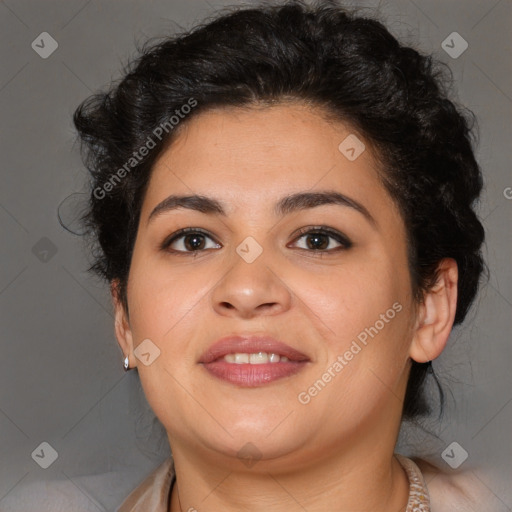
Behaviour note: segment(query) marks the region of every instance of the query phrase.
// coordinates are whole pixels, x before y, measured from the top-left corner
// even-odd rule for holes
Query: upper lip
[[[210,363],[228,354],[241,353],[255,353],[262,352],[278,354],[286,357],[292,361],[308,361],[309,359],[306,355],[290,346],[267,335],[232,335],[220,339],[213,343],[202,355],[199,362],[205,364]]]

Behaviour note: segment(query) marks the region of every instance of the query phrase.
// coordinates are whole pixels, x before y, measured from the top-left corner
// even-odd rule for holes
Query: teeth
[[[272,353],[259,352],[250,354],[246,353],[242,353],[228,354],[224,356],[223,360],[229,363],[240,364],[264,364],[269,362],[271,363],[286,362],[290,360],[287,357]]]
[[[275,363],[280,361],[280,356],[277,354],[270,354],[269,359],[270,363]]]
[[[235,362],[236,364],[240,364],[249,363],[249,354],[241,353],[236,353],[235,356]]]
[[[249,360],[250,364],[263,364],[268,362],[269,361],[269,357],[265,352],[260,352],[255,354],[250,354]]]

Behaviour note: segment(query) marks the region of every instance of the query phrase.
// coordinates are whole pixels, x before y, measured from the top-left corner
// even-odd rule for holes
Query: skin
[[[148,401],[167,431],[177,473],[170,510],[231,511],[405,511],[408,495],[408,477],[393,456],[411,359],[422,362],[437,358],[445,346],[455,317],[457,269],[454,259],[441,260],[437,283],[418,304],[413,299],[403,218],[377,175],[378,158],[362,135],[356,134],[367,148],[355,161],[349,161],[337,147],[354,130],[347,124],[326,121],[319,110],[295,102],[264,108],[210,110],[184,122],[178,136],[156,161],[142,207],[127,287],[129,316],[123,308],[113,282],[117,339],[132,368],[136,366]],[[308,355],[309,361],[300,373],[256,388],[242,388],[211,376],[198,362],[202,353],[216,340],[232,333],[267,333]],[[358,334],[374,324],[396,302],[403,307],[307,405],[299,402],[297,396],[315,383],[339,355],[345,354]],[[283,196],[298,192],[337,191],[364,205],[375,223],[351,207],[329,204],[276,217],[272,207]],[[165,212],[148,221],[151,211],[170,194],[202,194],[223,202],[226,217],[182,208]],[[177,254],[159,247],[165,238],[185,226],[208,231],[203,251]],[[306,244],[311,237],[296,234],[297,229],[324,225],[349,237],[353,246],[340,250],[337,240],[327,237],[323,254]],[[253,263],[246,263],[235,250],[248,235],[254,238],[264,251]],[[148,367],[135,357],[134,349],[148,337],[161,353]],[[236,453],[250,441],[262,457],[249,468]],[[171,246],[176,250],[186,250],[183,237]]]

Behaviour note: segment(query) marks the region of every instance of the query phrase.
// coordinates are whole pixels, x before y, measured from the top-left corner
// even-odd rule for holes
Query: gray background
[[[81,238],[62,230],[55,215],[59,204],[73,193],[82,191],[85,177],[71,121],[72,112],[84,98],[119,76],[122,65],[135,54],[135,41],[190,28],[220,7],[237,2],[193,1],[6,0],[0,2],[0,117],[2,121],[0,221],[2,232],[0,279],[1,333],[0,372],[0,511],[114,510],[129,491],[168,455],[166,441],[147,409],[135,372],[124,374],[113,328],[112,312],[107,287],[85,273],[88,263]],[[486,187],[479,210],[487,231],[485,253],[491,274],[464,326],[456,329],[435,367],[448,396],[447,412],[441,422],[432,417],[421,426],[404,424],[398,447],[403,453],[424,456],[445,471],[452,472],[440,454],[454,440],[470,454],[459,470],[473,471],[488,497],[486,510],[511,510],[511,431],[512,405],[510,332],[512,299],[510,262],[511,248],[510,216],[512,205],[507,187],[512,187],[511,158],[512,57],[511,52],[512,0],[426,1],[357,2],[357,5],[379,7],[382,19],[396,36],[448,63],[456,79],[453,98],[473,110],[479,119],[480,139],[476,152],[485,175]],[[468,49],[455,60],[441,48],[441,43],[454,30],[470,43]],[[40,57],[30,45],[45,30],[58,42],[58,48],[47,60]],[[58,452],[58,459],[47,469],[42,469],[30,455],[45,440]],[[72,224],[72,201],[68,199],[63,206],[64,220]]]

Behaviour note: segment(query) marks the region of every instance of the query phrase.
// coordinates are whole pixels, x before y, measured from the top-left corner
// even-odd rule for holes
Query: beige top
[[[133,491],[118,509],[117,512],[168,512],[172,487],[174,485],[175,479],[173,460],[169,458],[150,475],[144,480],[142,484]],[[409,497],[406,512],[431,512],[429,495],[427,487],[422,474],[415,462],[408,458],[399,454],[395,454],[398,460],[404,468],[409,479]]]

